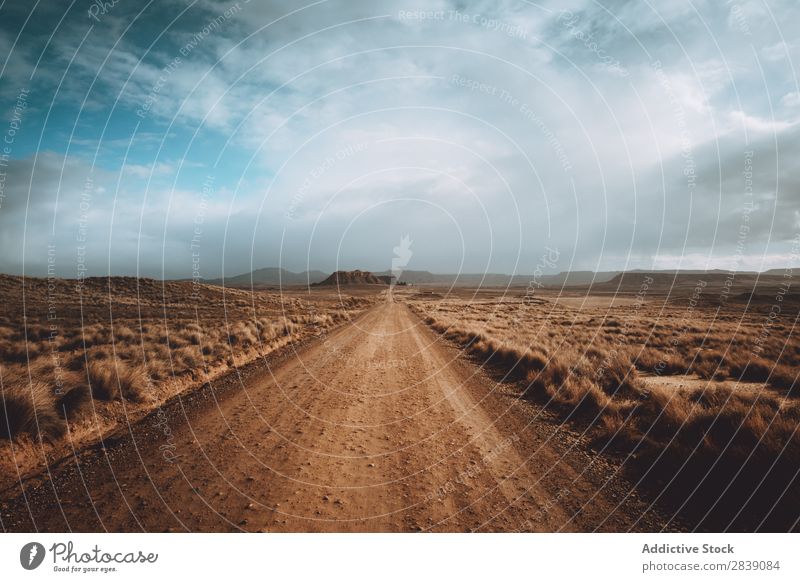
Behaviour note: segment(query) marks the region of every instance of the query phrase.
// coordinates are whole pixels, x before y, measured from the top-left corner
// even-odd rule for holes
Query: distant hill
[[[639,286],[643,275],[656,276],[657,286],[692,284],[699,275],[711,284],[720,284],[730,276],[730,272],[716,269],[706,271],[686,269],[682,270],[636,270],[624,271],[597,271],[579,270],[540,275],[527,274],[511,275],[499,273],[434,273],[422,270],[404,270],[397,281],[418,286],[460,287],[527,287],[533,284],[550,288],[592,286],[598,289],[604,285],[609,288]],[[390,271],[373,272],[360,270],[338,271],[330,276],[325,272],[314,270],[297,273],[280,268],[269,267],[223,279],[208,280],[203,283],[242,288],[257,288],[317,284],[335,285],[370,284],[389,284],[393,278]],[[783,277],[786,269],[772,269],[759,274],[753,271],[737,271],[736,276],[736,286],[752,286],[757,276],[763,284],[777,277]]]
[[[545,286],[582,285],[609,281],[620,272],[616,271],[601,272],[583,271],[565,271],[557,274],[543,275],[512,275],[496,273],[465,273],[435,274],[428,271],[418,271],[408,270],[401,273],[398,281],[416,285],[429,285],[469,287],[475,287],[479,286],[488,287],[527,286],[533,281]],[[377,274],[383,276],[390,275],[390,271],[384,271]]]
[[[322,281],[314,285],[323,286],[372,285],[388,285],[391,280],[391,276],[380,276],[368,271],[353,270],[351,271],[337,271]]]
[[[326,273],[316,270],[306,271],[297,273],[281,268],[269,267],[255,270],[249,273],[246,273],[223,279],[216,279],[205,281],[206,283],[216,285],[223,285],[234,287],[248,287],[252,286],[257,287],[291,285],[307,285],[321,282],[327,277]]]
[[[595,284],[610,281],[621,273],[618,271],[602,271],[598,272],[590,271],[563,271],[555,275],[545,275],[540,277],[539,280],[545,286],[556,287]]]
[[[621,292],[634,293],[644,290],[648,293],[668,293],[675,296],[690,295],[697,293],[702,296],[703,301],[718,304],[724,301],[746,301],[752,297],[757,297],[759,301],[767,297],[774,299],[779,285],[783,283],[783,277],[772,274],[749,272],[738,272],[733,275],[729,272],[714,270],[710,271],[632,271],[618,274],[611,281],[590,286],[593,292],[617,293]],[[792,294],[791,299],[796,300],[798,295]]]

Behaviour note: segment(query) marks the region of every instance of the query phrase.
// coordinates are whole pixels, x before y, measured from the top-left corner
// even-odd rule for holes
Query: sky
[[[800,265],[800,92],[795,65],[800,54],[800,7],[795,1],[444,1],[224,1],[201,0],[32,2],[5,0],[0,13],[0,272],[36,276],[135,275],[162,278],[233,276],[256,268],[279,266],[292,270],[390,269],[399,242],[408,236],[404,268],[440,272],[529,274],[538,270],[709,269],[762,270]]]

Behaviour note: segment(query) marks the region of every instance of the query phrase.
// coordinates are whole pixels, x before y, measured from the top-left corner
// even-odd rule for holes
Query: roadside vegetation
[[[180,282],[165,282],[133,278],[89,279],[79,295],[72,282],[25,279],[25,306],[21,305],[23,285],[21,278],[0,276],[0,294],[5,300],[0,321],[0,439],[17,442],[13,448],[3,447],[0,465],[19,460],[38,443],[59,444],[69,435],[71,440],[93,438],[148,411],[178,393],[210,381],[218,375],[269,354],[289,344],[320,335],[362,312],[373,300],[316,293],[313,297],[262,291],[253,292]]]
[[[438,334],[458,345],[465,353],[499,379],[519,383],[523,396],[536,402],[585,433],[597,449],[625,455],[625,466],[635,481],[646,482],[659,498],[670,500],[676,508],[689,509],[702,527],[739,530],[796,528],[800,503],[800,406],[797,382],[800,360],[800,343],[784,322],[772,321],[766,334],[764,309],[749,312],[738,306],[716,309],[688,308],[685,299],[607,307],[570,307],[551,302],[533,304],[509,297],[467,301],[456,298],[439,301],[411,301],[412,306]],[[680,384],[665,381],[674,376],[682,376]]]

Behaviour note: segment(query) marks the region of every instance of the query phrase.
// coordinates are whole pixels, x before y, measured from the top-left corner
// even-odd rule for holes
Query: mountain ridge
[[[661,277],[676,276],[706,275],[716,277],[729,276],[731,272],[721,269],[698,270],[694,269],[633,269],[625,271],[601,271],[579,270],[545,274],[525,274],[511,275],[500,273],[435,273],[425,270],[404,270],[398,277],[398,282],[414,285],[433,285],[463,287],[521,287],[562,287],[609,284],[622,275],[632,275],[655,274]],[[373,272],[359,269],[347,270],[340,270],[330,274],[319,270],[296,272],[276,267],[266,267],[231,277],[202,280],[203,283],[236,287],[261,287],[291,285],[319,285],[337,273],[365,273],[378,279],[378,283],[370,282],[362,284],[387,284],[393,275],[389,270]],[[735,271],[735,277],[775,277],[782,276],[788,269],[771,269],[760,273],[755,271]],[[347,281],[350,277],[346,275],[340,275],[342,281]]]

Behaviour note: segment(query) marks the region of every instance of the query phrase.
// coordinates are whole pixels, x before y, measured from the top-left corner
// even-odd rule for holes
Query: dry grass
[[[39,381],[32,381],[28,383],[7,384],[3,381],[2,390],[2,399],[0,403],[0,438],[12,439],[22,434],[26,434],[43,439],[52,440],[62,436],[65,431],[64,421],[57,414],[56,401],[49,385]]]
[[[111,429],[134,411],[145,411],[179,391],[293,342],[316,335],[363,310],[375,300],[367,297],[340,298],[319,293],[313,296],[242,291],[181,282],[162,282],[133,278],[91,279],[85,284],[82,310],[72,282],[56,281],[50,297],[45,279],[25,279],[25,305],[21,304],[23,280],[16,277],[0,276],[0,362],[2,373],[3,402],[0,438],[13,439],[26,434],[56,442],[67,430],[96,434],[96,429]],[[124,402],[126,414],[118,407]]]
[[[632,313],[631,307],[575,310],[554,304],[524,305],[514,299],[466,301],[454,298],[442,301],[412,301],[412,307],[425,318],[426,323],[502,379],[519,382],[526,397],[535,400],[590,434],[598,448],[625,455],[625,465],[635,479],[644,481],[663,498],[685,508],[705,527],[743,529],[763,528],[783,530],[793,525],[800,502],[797,474],[800,463],[800,405],[792,395],[796,380],[800,343],[793,334],[774,328],[756,356],[752,348],[757,337],[764,339],[762,324],[765,314],[726,310],[693,310],[689,317],[683,304],[645,304]],[[645,385],[640,374],[657,375],[696,373],[709,381],[702,389],[680,390]],[[741,393],[729,385],[712,383],[711,379],[758,381],[765,384],[759,393]]]
[[[146,388],[148,379],[142,366],[130,366],[121,361],[117,360],[112,362],[92,361],[87,365],[87,379],[92,397],[101,400],[110,401],[126,399],[135,402],[143,402],[146,398]]]

